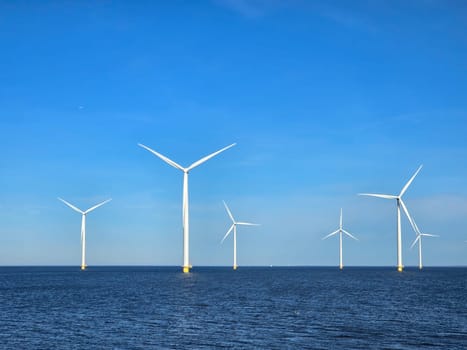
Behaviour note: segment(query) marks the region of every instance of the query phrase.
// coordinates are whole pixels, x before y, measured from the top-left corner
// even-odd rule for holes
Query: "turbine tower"
[[[408,219],[413,227],[413,223],[408,211],[402,199],[402,197],[414,179],[421,169],[422,165],[421,164],[415,173],[406,184],[398,195],[375,194],[367,193],[360,193],[359,195],[365,196],[369,196],[387,199],[395,199],[397,204],[397,270],[401,273],[403,269],[402,258],[402,250],[401,227],[401,213],[400,208],[402,207]]]
[[[429,234],[425,233],[421,233],[414,219],[412,219],[413,223],[413,227],[415,231],[417,236],[413,243],[412,242],[411,248],[412,250],[413,246],[417,243],[418,240],[419,245],[418,249],[419,253],[419,267],[420,271],[423,267],[422,262],[422,236],[433,237],[440,237],[437,235]]]
[[[77,212],[82,214],[81,235],[82,254],[81,265],[81,270],[85,270],[87,266],[85,260],[85,253],[86,233],[86,215],[97,208],[105,204],[110,201],[112,200],[110,199],[106,200],[90,208],[85,211],[83,211],[66,201],[60,198],[57,198],[69,207]]]
[[[184,173],[183,182],[183,195],[182,212],[183,234],[183,272],[188,273],[191,267],[189,260],[189,211],[188,188],[188,175],[191,170],[215,156],[224,151],[236,145],[236,142],[215,152],[195,162],[189,166],[185,168],[171,160],[163,155],[144,145],[139,143],[138,145],[152,153],[173,167],[180,170]]]
[[[234,235],[234,257],[233,268],[235,271],[238,267],[237,262],[237,248],[236,233],[237,225],[252,226],[259,226],[259,224],[250,223],[246,222],[237,222],[233,217],[233,216],[226,203],[223,200],[223,202],[228,214],[232,221],[232,225],[231,226],[223,238],[221,242],[221,245],[223,242],[231,232],[233,229]]]
[[[322,238],[324,240],[334,235],[339,233],[339,267],[342,271],[343,267],[343,256],[342,235],[343,233],[352,238],[356,240],[359,240],[351,234],[345,230],[343,228],[343,222],[342,209],[341,207],[340,216],[340,222],[339,229],[333,232]]]

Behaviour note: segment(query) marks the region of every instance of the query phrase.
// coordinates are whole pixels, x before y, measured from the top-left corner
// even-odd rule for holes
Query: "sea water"
[[[190,274],[182,274],[180,267],[90,267],[85,272],[76,267],[2,267],[0,271],[0,349],[210,349],[214,348],[263,349],[467,349],[467,268],[427,268],[421,271],[411,267],[398,274],[395,268],[380,268],[348,267],[341,271],[337,268],[303,267],[241,267],[236,271],[226,267],[195,267]]]

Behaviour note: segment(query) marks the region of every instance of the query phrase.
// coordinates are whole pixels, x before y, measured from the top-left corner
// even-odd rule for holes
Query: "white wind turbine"
[[[60,198],[57,198],[61,201],[75,211],[82,214],[81,236],[82,252],[81,270],[85,270],[87,266],[85,260],[85,253],[86,231],[86,215],[90,212],[103,205],[112,200],[108,199],[90,208],[85,211],[83,211],[66,201]]]
[[[402,251],[401,228],[401,216],[400,207],[402,207],[408,219],[412,226],[413,226],[412,220],[406,207],[402,199],[403,194],[404,194],[422,167],[422,164],[415,173],[406,184],[401,191],[399,195],[374,194],[364,193],[358,194],[364,196],[369,196],[387,199],[396,199],[397,207],[397,268],[400,273],[403,269],[402,260]]]
[[[433,237],[440,237],[437,235],[429,234],[425,233],[421,233],[414,219],[412,218],[413,223],[413,227],[415,231],[417,236],[413,243],[412,242],[411,248],[413,248],[413,247],[417,242],[418,240],[419,246],[419,269],[421,270],[423,266],[422,265],[422,236]]]
[[[343,228],[343,224],[342,209],[341,207],[340,216],[340,222],[339,229],[333,232],[322,238],[323,240],[328,238],[334,235],[339,233],[339,256],[340,258],[339,263],[339,267],[342,271],[343,267],[343,256],[342,235],[343,233],[352,238],[356,240],[359,240],[351,234],[345,230]]]
[[[184,172],[183,185],[183,200],[182,209],[183,231],[183,272],[188,273],[191,267],[189,260],[189,212],[188,189],[188,175],[191,170],[215,156],[224,151],[236,145],[236,142],[215,152],[195,162],[189,166],[185,168],[159,153],[144,145],[139,143],[138,145],[152,153],[173,167],[180,170]]]
[[[223,238],[221,242],[221,245],[223,242],[233,230],[234,236],[234,258],[233,269],[236,270],[238,266],[237,263],[237,248],[236,233],[237,225],[252,226],[259,226],[259,224],[250,223],[246,222],[236,222],[234,218],[226,203],[223,200],[223,202],[228,214],[232,221],[232,225],[231,226]]]

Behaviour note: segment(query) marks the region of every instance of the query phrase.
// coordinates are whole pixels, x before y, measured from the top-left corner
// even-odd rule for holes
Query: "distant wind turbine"
[[[90,208],[85,211],[83,211],[66,201],[60,198],[57,198],[69,207],[77,212],[82,214],[81,236],[82,252],[81,270],[85,270],[87,266],[85,260],[85,252],[86,232],[86,215],[97,208],[105,204],[110,201],[112,200],[110,199],[106,200]]]
[[[234,236],[234,256],[233,269],[236,270],[238,266],[237,263],[237,248],[236,233],[237,225],[252,226],[259,226],[259,224],[250,223],[246,222],[236,222],[234,218],[226,203],[223,200],[223,202],[228,214],[232,221],[232,225],[231,226],[223,238],[221,242],[221,245],[223,242],[233,230]]]
[[[421,270],[423,266],[422,265],[422,236],[433,237],[440,237],[437,235],[429,234],[425,233],[421,233],[414,219],[412,218],[413,223],[413,227],[416,232],[417,237],[416,238],[412,244],[411,246],[411,250],[413,247],[417,242],[418,240],[419,245],[418,249],[419,253],[419,269]]]
[[[345,230],[343,228],[343,222],[342,209],[341,207],[340,216],[340,222],[339,229],[333,232],[322,238],[323,240],[328,238],[334,235],[339,233],[339,267],[342,271],[343,267],[343,252],[342,239],[342,235],[343,233],[352,238],[355,240],[359,240],[351,234]]]
[[[401,227],[401,216],[400,207],[402,207],[408,219],[412,226],[413,226],[412,220],[406,207],[402,199],[403,194],[404,194],[422,167],[422,164],[415,173],[406,184],[401,191],[399,195],[374,194],[368,193],[360,193],[359,195],[365,196],[369,196],[387,199],[396,199],[397,207],[397,268],[400,273],[403,269],[402,258],[402,250]]]
[[[183,273],[189,273],[191,266],[189,260],[189,212],[188,189],[188,175],[191,170],[215,156],[224,151],[236,145],[236,142],[215,152],[195,162],[189,166],[185,168],[159,153],[144,145],[139,143],[138,145],[152,153],[173,167],[180,170],[184,172],[183,185],[183,200],[182,209],[183,231]]]

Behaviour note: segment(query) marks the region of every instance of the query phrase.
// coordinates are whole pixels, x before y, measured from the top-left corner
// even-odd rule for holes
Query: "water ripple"
[[[83,273],[75,268],[0,268],[0,344],[3,349],[89,349],[209,349],[213,348],[240,349],[252,348],[273,349],[465,349],[467,342],[467,295],[466,291],[467,269],[457,268],[433,268],[420,272],[411,269],[401,274],[386,268],[349,268],[343,271],[327,268],[241,268],[235,272],[228,268],[199,268],[189,275],[181,274],[178,268],[111,267],[91,268]]]

